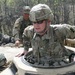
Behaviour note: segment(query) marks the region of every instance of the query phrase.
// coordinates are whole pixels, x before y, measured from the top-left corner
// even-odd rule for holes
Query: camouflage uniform
[[[5,45],[11,43],[13,44],[15,42],[14,38],[8,35],[3,35],[5,34],[0,33],[0,46]]]
[[[26,21],[22,15],[21,17],[17,19],[14,25],[13,31],[13,35],[15,38],[15,40],[21,40],[22,42],[22,36],[24,29],[25,28],[29,25],[31,25],[32,24],[30,20],[29,19],[27,20]],[[23,9],[23,13],[29,14],[30,10],[30,7],[28,6],[24,6]]]
[[[75,38],[75,26],[72,26],[67,24],[51,25],[49,27],[50,22],[48,21],[51,21],[53,18],[53,14],[50,8],[45,4],[38,4],[33,7],[32,8],[30,12],[30,19],[33,23],[33,26],[28,26],[24,31],[23,35],[24,39],[24,46],[25,50],[28,50],[30,46],[30,44],[31,44],[33,51],[32,50],[32,55],[25,58],[27,59],[27,60],[31,62],[32,61],[33,63],[33,61],[37,63],[37,60],[39,65],[39,61],[42,62],[46,63],[51,62],[52,59],[52,62],[58,60],[60,61],[66,59],[64,58],[69,56],[71,52],[69,52],[66,48],[65,50],[64,43],[64,39],[69,38]],[[43,34],[41,37],[41,33],[36,30],[36,27],[39,27],[41,32],[43,32]],[[42,25],[46,26],[41,28],[44,28],[42,31],[40,26],[37,25],[41,25],[44,26]],[[40,23],[43,19],[45,21],[41,23]],[[35,29],[34,30],[34,26],[36,25]]]
[[[0,56],[0,67],[4,66],[6,64],[7,60],[4,54],[1,53]]]
[[[31,43],[33,51],[33,55],[37,57],[38,51],[39,53],[41,58],[42,57],[47,57],[47,59],[50,58],[56,58],[54,59],[58,58],[56,59],[62,58],[65,54],[66,49],[65,49],[63,41],[65,40],[63,39],[70,38],[75,38],[75,26],[67,25],[68,24],[64,24],[60,25],[50,25],[49,29],[45,35],[41,36],[34,31],[34,27],[33,26],[29,26],[25,29],[23,34],[24,40],[24,46],[25,50],[28,50]]]
[[[29,25],[31,25],[31,21],[29,20],[25,21],[22,16],[21,17],[17,19],[14,25],[13,31],[13,35],[15,38],[15,40],[22,40],[22,36],[24,29],[25,28]]]

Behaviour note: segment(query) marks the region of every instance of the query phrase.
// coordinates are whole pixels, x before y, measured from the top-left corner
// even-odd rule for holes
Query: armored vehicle
[[[46,59],[41,59],[45,62],[40,62],[38,61],[39,62],[34,62],[35,58],[34,60],[34,57],[32,57],[32,51],[30,47],[29,51],[26,56],[16,57],[14,57],[13,62],[10,67],[9,67],[2,72],[1,75],[75,75],[75,48],[71,47],[65,46],[68,50],[68,54],[70,51],[71,55],[65,57],[64,60],[60,59],[60,58],[56,61],[55,62],[52,58],[51,61],[49,61]],[[40,59],[39,57],[38,59]]]

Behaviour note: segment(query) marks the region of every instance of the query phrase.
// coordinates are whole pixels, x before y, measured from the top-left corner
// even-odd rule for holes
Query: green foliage
[[[15,1],[13,0],[7,0],[7,4],[10,8],[11,7],[13,6],[14,8]]]
[[[35,5],[39,3],[45,3],[45,4],[49,5],[55,15],[56,14],[57,18],[59,16],[61,21],[64,20],[63,18],[68,18],[69,16],[67,14],[71,14],[71,17],[73,15],[75,16],[75,10],[74,9],[75,9],[75,0],[0,0],[0,14],[5,14],[5,13],[15,13],[15,12],[18,13],[19,16],[22,13],[22,7],[26,5],[29,5],[30,7],[33,7]],[[73,11],[73,13],[71,11]],[[4,12],[6,12],[4,13]],[[70,12],[71,12],[71,13]],[[72,14],[71,13],[72,13]],[[74,18],[75,18],[75,17]],[[75,19],[74,19],[75,20]],[[63,22],[64,22],[64,21]]]

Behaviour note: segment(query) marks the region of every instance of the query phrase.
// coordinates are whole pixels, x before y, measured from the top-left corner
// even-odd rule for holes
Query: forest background
[[[55,24],[60,24],[61,23],[62,24],[67,23],[65,24],[75,25],[75,0],[0,0],[0,32],[4,34],[8,34],[8,35],[12,36],[12,31],[15,20],[22,15],[22,7],[27,5],[31,7],[31,8],[35,5],[39,3],[44,3],[48,5],[50,5],[48,6],[52,9],[54,16],[54,18],[52,23]]]

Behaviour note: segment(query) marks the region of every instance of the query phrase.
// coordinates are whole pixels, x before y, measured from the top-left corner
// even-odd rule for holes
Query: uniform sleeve
[[[55,26],[55,31],[57,35],[58,36],[62,39],[63,37],[63,39],[70,38],[72,39],[75,38],[75,26],[73,26],[66,24],[62,24],[64,25],[60,25],[56,27]]]
[[[13,29],[13,37],[16,39],[14,40],[19,40],[19,36],[20,24],[20,18],[19,18],[15,21]]]
[[[23,40],[24,50],[27,50],[27,52],[30,47],[31,49],[31,41],[33,37],[33,26],[29,26],[25,28],[23,34]]]

